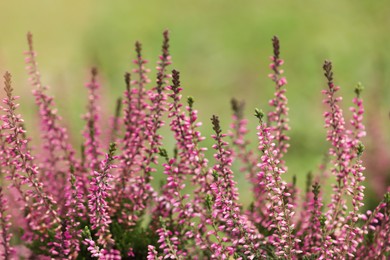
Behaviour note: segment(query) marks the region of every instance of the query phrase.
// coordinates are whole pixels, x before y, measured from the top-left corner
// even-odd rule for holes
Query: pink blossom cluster
[[[12,236],[9,229],[11,225],[10,220],[10,215],[5,212],[8,210],[8,203],[7,199],[4,198],[2,187],[0,187],[0,223],[1,228],[0,231],[1,241],[0,243],[3,249],[2,252],[1,256],[5,259],[7,259],[11,257],[15,252],[14,248],[10,245],[10,241]]]
[[[266,114],[256,108],[255,113],[258,123],[256,149],[251,149],[243,103],[232,99],[233,115],[230,130],[223,132],[218,116],[213,115],[211,120],[214,133],[211,137],[214,158],[207,158],[204,137],[199,130],[198,114],[191,96],[183,101],[180,74],[177,70],[167,70],[172,62],[169,50],[169,34],[166,30],[163,34],[162,52],[156,67],[156,80],[151,87],[150,70],[143,56],[141,44],[136,41],[134,67],[131,73],[125,73],[123,97],[118,99],[115,113],[106,124],[99,108],[99,93],[101,86],[96,68],[91,70],[91,78],[86,85],[89,95],[85,115],[84,139],[79,152],[75,149],[47,88],[41,81],[31,34],[28,34],[27,69],[38,109],[42,141],[41,149],[32,146],[22,117],[18,112],[17,98],[14,94],[10,72],[4,74],[5,97],[2,106],[0,136],[0,259],[146,259],[150,260],[175,259],[388,259],[390,252],[390,193],[386,193],[377,207],[363,213],[365,185],[362,139],[366,134],[363,122],[364,111],[361,85],[357,86],[350,110],[352,114],[349,121],[345,120],[338,91],[339,87],[335,85],[331,61],[326,61],[323,67],[328,87],[324,90],[325,124],[329,145],[328,158],[315,175],[309,173],[305,190],[301,191],[296,185],[296,178],[290,183],[283,177],[288,170],[285,159],[289,146],[289,129],[287,82],[283,73],[279,39],[274,36],[269,78],[274,82],[275,94],[269,103],[270,109]],[[234,178],[236,163],[240,165],[238,174],[246,174],[253,195],[249,206],[240,202],[238,186]],[[330,202],[326,201],[322,187],[330,172],[335,178]],[[162,179],[161,184],[156,183],[155,179]],[[162,135],[168,131],[172,136]]]

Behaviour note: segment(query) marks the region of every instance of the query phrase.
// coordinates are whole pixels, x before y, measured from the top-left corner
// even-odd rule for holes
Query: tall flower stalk
[[[85,139],[84,145],[85,153],[85,168],[98,169],[99,167],[99,162],[101,154],[99,150],[101,146],[99,142],[99,136],[102,134],[98,126],[99,114],[99,109],[97,105],[98,97],[97,90],[99,89],[99,85],[97,81],[97,73],[98,73],[96,68],[91,68],[91,80],[85,85],[88,89],[89,93],[88,100],[87,112],[84,118],[86,122],[86,126],[83,134]]]
[[[98,170],[94,170],[92,174],[92,179],[90,185],[88,206],[90,211],[90,215],[92,227],[93,230],[97,230],[98,242],[103,245],[115,243],[114,242],[111,237],[109,229],[109,225],[111,221],[109,214],[108,206],[107,201],[111,187],[110,186],[110,182],[113,176],[110,172],[110,170],[116,167],[113,163],[115,158],[114,153],[116,149],[114,142],[110,146],[109,151],[105,159],[101,161],[100,165]]]
[[[56,208],[56,203],[54,199],[44,191],[42,183],[38,180],[39,168],[35,165],[34,160],[26,146],[28,142],[24,136],[25,131],[20,124],[24,122],[20,115],[15,112],[19,105],[14,102],[19,98],[13,95],[13,89],[11,85],[11,74],[7,72],[4,75],[4,81],[6,97],[2,102],[7,106],[2,108],[6,114],[2,116],[3,124],[1,128],[7,132],[5,139],[8,145],[4,151],[9,157],[8,161],[11,166],[12,171],[9,172],[15,176],[10,176],[16,187],[27,184],[27,191],[23,191],[22,188],[18,189],[27,205],[24,205],[28,213],[26,217],[28,225],[33,232],[38,232],[42,237],[42,239],[47,238],[49,230],[57,230],[61,221]]]
[[[0,187],[0,245],[2,246],[2,250],[0,252],[2,252],[1,256],[6,260],[12,259],[13,255],[15,251],[13,247],[10,244],[10,242],[12,235],[9,229],[11,225],[10,220],[10,215],[6,212],[8,208],[8,202],[4,197],[2,187]]]
[[[213,169],[214,182],[211,185],[213,197],[212,217],[222,222],[218,229],[224,232],[229,233],[232,238],[232,244],[236,247],[235,251],[239,252],[240,250],[250,259],[260,258],[261,254],[258,239],[262,237],[255,228],[253,224],[249,221],[245,215],[241,215],[240,206],[238,203],[238,190],[235,182],[233,179],[233,173],[230,168],[232,163],[231,152],[227,147],[228,144],[223,139],[227,135],[222,133],[219,120],[217,116],[213,116],[211,119],[213,125],[213,129],[215,133],[212,137],[215,141],[213,147],[216,151],[214,156],[217,162]]]
[[[268,113],[268,120],[275,140],[276,148],[279,151],[276,159],[280,160],[281,166],[284,167],[284,162],[282,159],[287,152],[289,145],[287,142],[290,138],[284,133],[290,129],[288,122],[289,121],[288,116],[287,97],[285,96],[287,80],[281,75],[285,72],[281,68],[285,61],[280,58],[280,45],[278,37],[274,36],[272,40],[273,48],[273,56],[270,58],[272,62],[270,65],[272,72],[269,76],[275,84],[275,89],[274,98],[269,101],[270,106],[274,107],[274,110]]]
[[[259,150],[262,151],[261,161],[259,165],[260,170],[259,174],[264,180],[266,186],[268,198],[268,207],[270,216],[273,222],[270,227],[276,229],[276,240],[270,241],[276,248],[276,255],[290,259],[292,259],[295,253],[300,253],[294,249],[294,244],[300,240],[294,240],[294,225],[292,222],[292,218],[294,214],[293,207],[285,198],[292,195],[286,191],[287,184],[280,178],[284,171],[279,165],[278,149],[274,142],[274,137],[271,133],[271,129],[264,121],[264,113],[257,109],[255,114],[259,121],[258,131],[259,145]]]
[[[42,138],[44,140],[43,145],[44,154],[40,157],[43,159],[42,170],[44,176],[38,176],[45,185],[52,190],[49,191],[61,205],[64,200],[64,188],[70,175],[66,175],[71,167],[79,168],[79,163],[75,157],[75,152],[69,140],[67,129],[60,125],[61,118],[58,114],[53,98],[47,95],[47,86],[43,85],[36,58],[37,54],[34,49],[33,42],[33,35],[29,32],[27,36],[28,45],[29,49],[25,53],[26,68],[29,75],[29,81],[34,88],[33,93],[35,97],[35,101],[39,108],[39,114]]]

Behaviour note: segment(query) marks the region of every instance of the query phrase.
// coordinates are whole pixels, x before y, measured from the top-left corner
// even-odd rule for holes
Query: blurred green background
[[[161,34],[165,28],[171,31],[171,52],[174,63],[172,67],[181,71],[184,96],[193,95],[203,123],[203,134],[208,137],[211,133],[210,118],[212,114],[220,115],[225,130],[230,123],[230,98],[235,97],[246,102],[246,110],[250,123],[252,141],[256,143],[255,129],[256,121],[252,115],[255,106],[268,111],[267,101],[273,96],[273,85],[268,76],[269,57],[272,52],[271,39],[273,35],[278,35],[281,41],[281,55],[286,61],[284,67],[286,73],[291,122],[291,146],[287,161],[289,172],[285,179],[290,180],[292,174],[298,175],[299,186],[305,182],[304,177],[308,171],[317,169],[327,148],[322,116],[323,110],[321,90],[326,86],[322,71],[323,59],[331,59],[334,64],[336,83],[341,85],[346,112],[352,98],[355,84],[360,80],[366,87],[365,98],[368,115],[373,114],[384,133],[389,130],[388,113],[389,109],[390,45],[390,4],[388,0],[323,1],[249,0],[245,1],[215,0],[181,1],[177,0],[149,1],[119,0],[115,1],[92,0],[74,1],[54,1],[50,0],[32,1],[13,0],[0,2],[1,15],[0,60],[1,74],[6,70],[13,72],[16,92],[21,97],[22,111],[27,118],[28,131],[36,133],[35,123],[31,119],[35,112],[32,108],[33,100],[24,67],[23,52],[26,48],[25,36],[27,31],[33,32],[44,82],[49,85],[59,107],[59,112],[72,130],[72,137],[77,142],[81,141],[79,134],[83,126],[80,114],[84,112],[86,101],[85,83],[88,79],[89,67],[98,66],[104,87],[102,105],[107,114],[114,110],[115,99],[124,91],[123,73],[132,69],[131,61],[135,57],[133,44],[137,39],[143,43],[145,57],[150,61],[151,75],[153,81],[155,62],[160,52]],[[236,172],[243,193],[248,191],[243,175]],[[365,142],[370,146],[370,138]]]

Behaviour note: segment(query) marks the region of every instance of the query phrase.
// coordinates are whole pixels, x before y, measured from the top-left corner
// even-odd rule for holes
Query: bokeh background
[[[354,86],[360,81],[366,88],[364,95],[367,111],[368,138],[364,141],[368,148],[367,173],[374,182],[380,183],[389,178],[389,154],[388,149],[390,82],[390,4],[389,0],[322,1],[248,0],[244,1],[214,0],[181,1],[177,0],[153,1],[118,0],[114,1],[92,0],[53,1],[49,0],[32,1],[14,0],[0,2],[0,71],[9,70],[14,76],[16,93],[21,96],[21,109],[27,121],[27,129],[33,134],[38,132],[33,117],[36,111],[24,67],[23,52],[26,48],[26,31],[33,31],[42,78],[56,98],[60,113],[71,130],[72,137],[77,144],[81,142],[80,132],[83,126],[80,114],[85,112],[86,94],[84,84],[89,78],[88,73],[90,66],[98,66],[103,83],[102,108],[109,115],[114,109],[115,100],[124,91],[123,72],[131,70],[134,53],[134,43],[137,39],[143,43],[144,55],[150,62],[151,76],[155,75],[155,62],[159,54],[163,29],[169,29],[171,33],[171,51],[174,63],[172,67],[181,71],[184,96],[190,95],[194,97],[203,124],[203,135],[211,135],[210,116],[215,113],[221,117],[223,128],[227,128],[230,122],[230,99],[234,97],[246,101],[246,113],[250,120],[251,138],[256,143],[255,127],[257,122],[252,115],[255,107],[268,110],[267,102],[273,95],[273,85],[268,76],[269,57],[272,52],[271,39],[273,35],[278,35],[281,41],[281,55],[285,60],[285,74],[289,83],[287,95],[289,99],[291,124],[291,149],[286,159],[290,169],[285,179],[290,181],[293,174],[298,175],[298,184],[302,187],[307,171],[316,170],[328,148],[323,127],[323,110],[321,90],[326,86],[321,67],[325,58],[333,61],[336,81],[341,87],[346,112],[353,95]],[[245,199],[248,186],[243,175],[237,171],[236,176]],[[371,192],[381,194],[383,187],[372,185]],[[206,140],[205,145],[211,147],[211,142]]]

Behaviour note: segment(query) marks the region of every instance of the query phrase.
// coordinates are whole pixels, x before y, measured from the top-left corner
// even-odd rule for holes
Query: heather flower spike
[[[42,143],[43,151],[38,157],[42,160],[41,172],[44,176],[39,176],[51,194],[58,202],[60,207],[64,207],[63,203],[65,200],[64,195],[64,191],[67,185],[68,173],[71,166],[79,168],[79,163],[75,158],[75,152],[69,140],[68,136],[67,129],[61,126],[61,118],[55,108],[54,98],[47,95],[47,91],[48,87],[43,85],[41,81],[41,77],[36,59],[37,54],[34,49],[33,42],[33,37],[30,31],[27,35],[29,50],[25,52],[26,69],[29,75],[30,84],[34,87],[33,93],[35,97],[35,101],[39,109],[39,114],[42,139],[46,141]]]
[[[263,179],[266,187],[268,204],[267,207],[269,216],[272,221],[270,228],[275,230],[274,236],[275,236],[271,243],[275,248],[275,254],[280,257],[284,257],[288,259],[292,259],[294,255],[301,251],[295,249],[295,243],[300,242],[294,238],[294,228],[295,224],[292,223],[292,218],[295,213],[293,210],[293,206],[289,201],[283,198],[288,197],[292,195],[286,191],[287,184],[281,179],[281,175],[285,172],[279,161],[278,152],[280,152],[275,143],[275,137],[271,134],[272,130],[263,120],[264,115],[262,111],[255,109],[255,115],[259,120],[258,132],[259,146],[259,150],[262,152],[261,161],[258,166],[260,170],[258,174],[259,178]]]
[[[0,246],[2,246],[2,252],[1,256],[6,260],[12,259],[15,251],[13,247],[10,244],[10,243],[12,236],[9,229],[11,225],[10,219],[11,215],[7,214],[8,206],[8,202],[4,197],[2,187],[0,187]]]
[[[18,106],[15,101],[19,97],[13,96],[13,89],[11,85],[11,74],[6,72],[4,76],[4,88],[7,97],[2,101],[7,106],[2,108],[6,114],[2,116],[2,130],[6,132],[5,139],[8,145],[4,147],[3,153],[7,154],[7,166],[9,166],[8,173],[13,185],[19,193],[19,195],[24,202],[23,209],[30,213],[26,218],[29,233],[28,236],[32,236],[36,232],[41,235],[41,239],[47,239],[47,230],[55,230],[59,227],[60,219],[56,210],[56,203],[54,199],[44,191],[43,185],[38,179],[39,168],[35,165],[34,160],[26,146],[28,142],[24,137],[25,130],[19,126],[23,121],[20,115],[15,113]],[[21,187],[24,185],[28,187],[26,191]]]
[[[109,170],[117,167],[112,163],[115,159],[114,155],[116,148],[115,143],[111,143],[110,146],[109,151],[106,155],[106,158],[100,162],[99,169],[94,170],[94,168],[92,168],[93,171],[90,186],[88,198],[88,205],[90,212],[90,220],[92,225],[92,229],[97,231],[98,240],[99,244],[105,245],[113,243],[109,229],[109,224],[111,223],[111,219],[109,215],[109,211],[107,203],[108,193],[110,190],[110,182],[113,177]]]
[[[83,167],[87,168],[98,169],[100,157],[102,153],[99,150],[101,146],[99,142],[99,137],[101,132],[98,126],[99,114],[99,109],[97,105],[98,97],[97,90],[99,89],[99,85],[97,82],[97,76],[98,72],[96,68],[91,68],[91,78],[90,82],[86,84],[89,92],[89,99],[88,101],[87,112],[84,118],[86,122],[86,126],[83,134],[85,138],[84,146],[86,157],[85,163],[88,163]]]
[[[256,108],[254,114],[258,121],[258,149],[251,149],[248,121],[245,117],[244,102],[232,99],[232,121],[229,130],[224,133],[218,116],[212,116],[211,121],[214,157],[209,162],[194,100],[191,96],[183,100],[182,96],[185,85],[178,70],[167,71],[171,63],[169,32],[164,30],[161,52],[157,65],[154,85],[150,86],[149,71],[139,41],[135,45],[134,70],[124,76],[124,94],[117,101],[114,114],[105,129],[100,129],[99,86],[96,68],[92,69],[90,79],[86,85],[88,92],[83,143],[78,157],[71,145],[68,130],[61,126],[61,118],[55,107],[54,98],[47,95],[47,88],[41,81],[32,40],[32,33],[28,33],[27,69],[38,109],[41,129],[42,151],[30,148],[29,128],[18,113],[17,96],[14,96],[10,73],[4,73],[5,96],[2,107],[0,134],[0,259],[138,259],[158,260],[169,259],[388,259],[390,252],[390,193],[386,193],[377,207],[362,214],[365,185],[363,154],[367,153],[363,144],[365,134],[362,84],[357,84],[350,109],[351,119],[346,122],[334,80],[331,61],[325,61],[323,68],[328,87],[323,91],[326,108],[324,116],[330,148],[318,170],[309,171],[302,195],[297,184],[297,176],[288,184],[284,179],[287,168],[284,158],[289,146],[287,133],[290,128],[286,92],[287,82],[283,75],[279,38],[274,37],[269,76],[275,85],[275,92],[269,103],[271,108],[268,113]],[[233,163],[240,167],[236,174],[245,174],[252,187],[252,200],[248,208],[240,203]],[[324,193],[328,171],[335,177],[329,206]],[[152,181],[155,177],[161,180],[158,186]]]
[[[289,146],[288,142],[289,138],[285,133],[286,131],[290,130],[288,114],[287,99],[285,95],[286,90],[285,87],[287,83],[287,79],[281,75],[285,72],[280,67],[285,63],[280,57],[280,46],[278,37],[274,36],[272,39],[273,49],[273,56],[269,59],[273,62],[269,65],[273,73],[269,75],[269,76],[275,84],[275,97],[269,101],[269,105],[273,107],[273,111],[268,113],[268,119],[272,132],[275,137],[275,143],[279,152],[277,156],[280,161],[281,167],[285,168],[282,158],[287,152]]]

